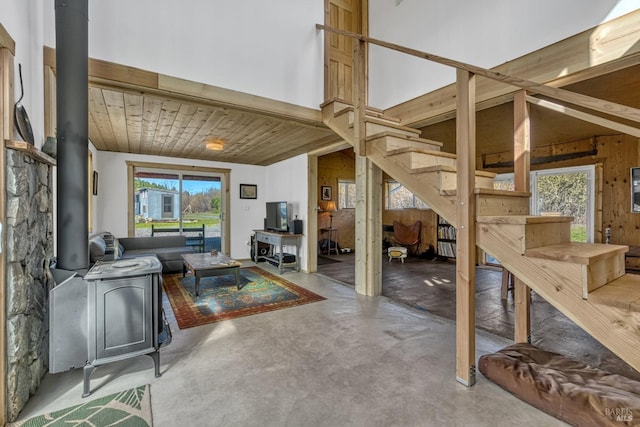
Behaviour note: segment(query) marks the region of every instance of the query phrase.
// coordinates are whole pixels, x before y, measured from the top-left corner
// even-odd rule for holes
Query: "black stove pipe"
[[[57,243],[57,267],[66,270],[86,270],[89,265],[88,234],[88,0],[55,0],[57,103]]]

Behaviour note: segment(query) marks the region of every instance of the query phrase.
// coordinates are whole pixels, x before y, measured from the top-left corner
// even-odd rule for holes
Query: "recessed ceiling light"
[[[222,139],[218,138],[208,138],[206,139],[205,140],[205,145],[206,149],[211,150],[218,151],[223,150],[224,146],[224,142]]]

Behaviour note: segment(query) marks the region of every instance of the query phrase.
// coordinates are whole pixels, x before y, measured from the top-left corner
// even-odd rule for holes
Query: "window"
[[[532,171],[530,175],[531,187],[531,214],[536,215],[545,215],[550,216],[557,215],[574,217],[571,227],[571,240],[579,242],[593,242],[594,236],[595,177],[595,166],[580,166],[563,168]],[[513,173],[498,175],[494,181],[494,188],[509,190],[513,190]]]
[[[216,237],[221,236],[221,222],[222,194],[221,177],[213,174],[196,174],[173,170],[166,170],[146,168],[136,168],[134,172],[133,189],[135,236],[146,236],[151,234],[152,225],[157,233],[162,233],[162,228],[194,228],[205,225],[206,237]]]
[[[385,207],[387,210],[408,209],[429,209],[428,205],[417,197],[405,187],[401,184],[394,181],[387,181],[385,184]]]
[[[356,186],[355,181],[351,180],[338,180],[338,209],[355,209],[356,205]]]
[[[173,213],[173,196],[171,195],[164,195],[162,196],[163,202],[163,213],[162,217],[165,218],[171,218]]]

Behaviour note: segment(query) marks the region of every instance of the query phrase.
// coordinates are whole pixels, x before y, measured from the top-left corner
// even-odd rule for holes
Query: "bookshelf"
[[[455,259],[456,253],[456,229],[443,218],[439,216],[437,218],[437,255],[444,258]]]

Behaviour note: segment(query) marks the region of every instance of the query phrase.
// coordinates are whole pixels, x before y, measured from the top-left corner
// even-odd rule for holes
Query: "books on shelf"
[[[456,229],[452,226],[447,226],[445,227],[438,227],[438,239],[455,240],[456,240]]]
[[[452,242],[438,241],[437,244],[438,246],[437,251],[438,255],[446,257],[449,257],[454,258],[456,255],[456,243]]]

